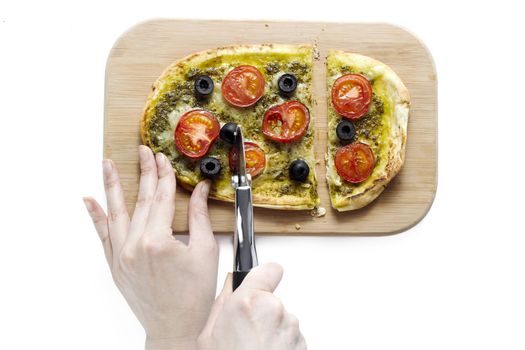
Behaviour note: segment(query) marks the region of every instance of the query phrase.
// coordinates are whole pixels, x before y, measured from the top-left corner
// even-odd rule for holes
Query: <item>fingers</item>
[[[273,293],[282,279],[283,271],[282,267],[278,264],[274,263],[267,263],[251,270],[245,278],[241,285],[237,290],[246,289],[254,289],[268,292]]]
[[[144,233],[152,204],[154,199],[158,181],[157,170],[157,166],[154,155],[147,146],[141,145],[139,148],[140,176],[139,190],[135,210],[131,222],[130,233],[128,239],[128,243],[132,244],[137,242],[141,235]]]
[[[108,224],[107,217],[100,205],[91,197],[86,197],[82,199],[94,224],[96,230],[102,243],[107,261],[111,266],[112,256],[112,250],[109,235]]]
[[[107,159],[103,161],[104,183],[107,201],[108,215],[108,226],[109,234],[113,255],[114,258],[122,247],[129,229],[129,217],[125,203],[124,197],[120,182],[119,176],[116,168],[114,164],[111,160]]]
[[[210,190],[211,183],[210,180],[205,180],[197,184],[192,193],[188,209],[188,220],[190,240],[189,245],[199,245],[209,243],[215,244],[215,242],[208,212],[208,208],[207,201]]]
[[[147,234],[154,235],[160,235],[171,238],[172,232],[171,228],[174,216],[175,206],[175,196],[176,182],[174,172],[171,164],[165,155],[161,153],[157,153],[156,158],[158,179],[157,186],[154,196],[148,219],[148,230]]]
[[[231,296],[232,292],[232,274],[228,273],[224,283],[223,289],[219,295],[216,299],[212,307],[206,324],[202,332],[202,334],[206,335],[210,334],[215,324],[217,318],[222,311],[225,302],[227,298]]]

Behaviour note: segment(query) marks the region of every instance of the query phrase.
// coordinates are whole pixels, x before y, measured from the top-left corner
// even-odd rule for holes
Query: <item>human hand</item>
[[[215,302],[206,325],[198,340],[200,350],[289,350],[306,350],[306,342],[299,329],[298,321],[296,317],[286,312],[280,300],[272,294],[281,280],[283,272],[282,267],[277,264],[266,264],[255,268],[248,274],[241,285],[232,294],[232,278],[230,273],[226,281],[223,290]]]
[[[188,209],[189,241],[187,245],[173,237],[171,227],[174,216],[176,179],[169,160],[162,154],[154,155],[148,147],[140,146],[139,151],[141,173],[138,197],[134,213],[131,220],[127,211],[117,170],[112,160],[104,160],[103,165],[104,182],[107,200],[108,216],[93,198],[83,198],[102,242],[104,250],[114,281],[146,331],[146,349],[196,349],[196,339],[206,323],[215,295],[217,279],[218,251],[209,220],[207,202],[210,186],[209,181],[199,183],[193,191]]]

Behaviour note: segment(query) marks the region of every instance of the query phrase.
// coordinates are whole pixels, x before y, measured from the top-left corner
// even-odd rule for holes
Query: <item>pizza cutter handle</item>
[[[258,265],[258,259],[255,245],[253,221],[253,211],[251,187],[249,185],[240,186],[236,182],[235,191],[235,227],[233,243],[234,256],[233,279],[233,289],[235,290],[241,283],[250,270]]]
[[[233,271],[233,291],[235,291],[242,283],[244,279],[247,275],[250,272],[248,271]]]

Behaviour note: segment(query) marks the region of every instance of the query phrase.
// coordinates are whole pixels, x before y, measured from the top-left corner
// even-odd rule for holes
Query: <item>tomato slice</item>
[[[282,104],[274,106],[267,110],[263,118],[262,131],[267,137],[275,141],[284,143],[293,142],[301,138],[307,130],[309,124],[310,118],[309,112],[305,105],[297,101],[288,101]]]
[[[253,178],[260,174],[265,168],[266,159],[264,151],[256,144],[252,142],[244,142],[245,153],[246,171]],[[238,157],[236,148],[232,146],[229,156],[229,161],[230,167],[233,171],[236,167],[236,164]]]
[[[371,174],[375,165],[375,157],[370,147],[363,143],[352,143],[337,150],[335,157],[335,164],[338,174],[346,181],[353,183],[358,183],[367,179]]]
[[[181,116],[175,130],[174,135],[175,143],[178,150],[187,157],[194,158],[200,158],[206,154],[218,136],[220,131],[220,124],[214,115],[207,111],[199,109],[195,109],[187,112]]]
[[[223,80],[221,87],[222,94],[223,96],[229,104],[239,107],[247,107],[252,105],[258,101],[264,94],[265,82],[263,75],[256,67],[248,65],[241,65],[229,72]]]
[[[340,77],[335,81],[332,87],[332,103],[338,114],[350,120],[357,120],[367,113],[372,97],[372,88],[368,79],[362,75],[358,74],[348,74]]]

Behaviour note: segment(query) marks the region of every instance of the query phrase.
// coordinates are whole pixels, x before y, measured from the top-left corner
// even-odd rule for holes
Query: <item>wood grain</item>
[[[328,211],[324,217],[314,218],[306,211],[293,212],[254,208],[256,234],[315,235],[383,235],[401,232],[418,223],[428,211],[435,195],[437,158],[436,145],[437,128],[436,75],[430,54],[418,39],[403,29],[388,24],[376,23],[361,24],[343,23],[171,20],[152,20],[135,26],[121,36],[110,52],[106,69],[104,142],[104,156],[114,160],[120,172],[129,210],[133,210],[138,188],[139,172],[138,168],[139,118],[151,86],[166,66],[190,53],[226,45],[268,43],[302,44],[306,43],[316,44],[321,58],[314,63],[314,101],[313,114],[316,120],[316,157],[319,162],[316,168],[322,205]],[[376,58],[393,68],[407,86],[412,100],[409,123],[405,166],[379,198],[365,208],[351,212],[339,213],[331,208],[325,180],[326,125],[325,58],[329,49],[337,49],[359,53]],[[213,229],[217,233],[231,233],[233,226],[233,204],[210,200],[210,212]],[[187,232],[187,206],[190,193],[179,188],[177,192],[177,207],[173,228],[176,233]]]

